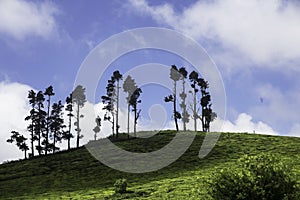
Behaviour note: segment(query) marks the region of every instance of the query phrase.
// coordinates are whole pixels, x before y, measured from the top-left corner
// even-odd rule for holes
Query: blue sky
[[[298,112],[300,105],[300,51],[300,4],[295,1],[282,0],[250,1],[226,0],[173,1],[122,0],[104,1],[92,0],[38,1],[4,0],[0,2],[0,97],[1,105],[0,124],[2,128],[0,140],[5,140],[9,135],[10,129],[24,130],[23,118],[27,111],[28,106],[26,100],[27,90],[33,88],[37,90],[43,89],[52,83],[56,94],[56,99],[65,99],[72,89],[78,69],[91,50],[104,40],[115,34],[135,28],[150,27],[163,27],[178,31],[192,38],[205,48],[210,57],[216,64],[223,78],[227,100],[227,117],[214,123],[224,123],[223,131],[257,132],[265,134],[275,134],[295,136],[300,136],[300,118]],[[167,53],[156,51],[148,51],[144,50],[124,56],[115,62],[110,71],[119,65],[123,65],[122,72],[138,65],[154,62],[166,65],[176,64],[183,65],[185,61]],[[152,94],[165,92],[148,86],[144,91],[148,91],[143,109],[145,120],[142,124],[147,124],[148,108],[153,104],[161,104],[169,110],[170,105],[164,104]],[[1,160],[18,157],[17,150],[1,141]],[[100,81],[98,95],[103,95],[105,86]],[[169,115],[167,125],[172,123]],[[148,101],[152,95],[153,101]]]

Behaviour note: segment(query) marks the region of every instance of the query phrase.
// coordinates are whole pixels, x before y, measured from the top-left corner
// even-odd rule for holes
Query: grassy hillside
[[[205,159],[198,159],[198,153],[204,137],[205,133],[198,133],[193,143],[183,156],[175,162],[167,167],[154,172],[141,174],[131,174],[117,171],[109,168],[93,158],[84,147],[66,152],[61,152],[55,155],[44,156],[22,161],[13,162],[0,165],[0,199],[124,199],[128,198],[137,199],[210,199],[207,193],[207,179],[218,169],[230,166],[234,167],[236,160],[245,154],[255,155],[260,152],[267,152],[282,155],[287,162],[291,163],[297,175],[297,179],[300,184],[300,138],[280,137],[263,135],[223,133],[215,147]],[[173,139],[175,133],[171,131],[165,131],[148,139],[134,139],[127,141],[115,141],[116,144],[127,150],[133,150],[139,152],[146,152],[155,150],[160,148]],[[129,193],[122,195],[114,195],[114,182],[120,178],[127,178],[129,187]]]

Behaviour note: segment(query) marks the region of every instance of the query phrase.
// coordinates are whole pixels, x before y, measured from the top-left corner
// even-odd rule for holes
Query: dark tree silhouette
[[[106,112],[103,119],[105,121],[109,121],[112,125],[112,134],[114,137],[114,130],[115,124],[114,115],[115,107],[114,109],[115,99],[115,83],[114,79],[110,79],[112,80],[108,80],[108,83],[106,87],[106,96],[103,96],[101,97],[102,101],[105,105],[103,108],[103,110],[106,110]]]
[[[24,120],[29,121],[29,120],[32,122],[28,125],[27,129],[30,133],[31,151],[31,156],[34,156],[34,141],[38,140],[37,139],[34,133],[35,122],[36,116],[37,113],[35,109],[36,103],[36,93],[32,90],[30,90],[28,94],[29,103],[31,106],[30,114],[24,118],[26,119]]]
[[[127,95],[126,99],[127,103],[127,131],[128,137],[129,139],[130,125],[130,102],[131,96],[132,96],[134,92],[137,88],[136,84],[133,78],[129,75],[128,75],[123,84],[123,89],[125,93],[126,91]]]
[[[118,139],[120,125],[119,124],[119,96],[120,84],[120,80],[122,80],[122,74],[117,70],[113,72],[112,80],[114,80],[115,81],[117,85],[116,86],[116,136]]]
[[[201,92],[201,100],[202,114],[200,118],[201,119],[202,127],[203,132],[209,132],[210,130],[210,124],[217,116],[218,115],[214,112],[212,110],[211,96],[207,90],[209,87],[209,83],[202,78],[199,78],[198,80],[198,84],[200,88]]]
[[[27,144],[26,143],[27,138],[26,138],[22,135],[18,134],[20,133],[16,131],[11,131],[12,135],[11,135],[10,139],[7,139],[7,142],[10,143],[16,142],[17,147],[22,151],[24,151],[25,155],[25,159],[27,159],[27,150],[29,150],[29,148]]]
[[[44,135],[46,124],[46,112],[43,110],[44,106],[44,102],[45,100],[44,95],[42,91],[39,91],[36,96],[37,113],[37,117],[35,119],[35,128],[34,126],[36,136],[38,141],[38,145],[36,147],[37,152],[38,150],[39,155],[41,155],[43,151],[42,142],[42,137],[46,135]]]
[[[45,153],[47,156],[47,152],[51,149],[49,149],[49,132],[50,116],[50,112],[51,100],[51,96],[53,96],[56,94],[53,92],[53,88],[54,87],[50,86],[49,87],[45,89],[44,95],[48,97],[47,102],[47,109],[46,126],[46,132],[44,144],[45,144]]]
[[[180,76],[181,74],[180,78],[182,81],[182,92],[180,93],[181,101],[182,99],[180,106],[182,110],[182,118],[183,126],[183,130],[186,131],[186,125],[189,121],[189,114],[187,110],[186,100],[187,96],[185,88],[186,80],[188,73],[184,67],[181,67],[179,70]]]
[[[78,149],[79,145],[79,141],[84,136],[79,133],[81,132],[80,125],[80,118],[81,118],[85,117],[81,114],[80,116],[80,108],[82,108],[86,102],[85,89],[83,86],[79,85],[78,85],[72,93],[72,101],[77,107],[76,114],[75,119],[76,117],[76,122],[74,124],[76,127],[77,135],[76,146]]]
[[[66,106],[65,110],[68,112],[67,115],[69,120],[68,125],[68,130],[63,132],[62,137],[62,139],[67,140],[68,144],[68,149],[69,151],[71,147],[70,146],[70,142],[71,138],[73,138],[74,137],[72,133],[71,134],[72,122],[72,117],[74,116],[73,113],[73,109],[72,94],[70,94],[66,99]]]
[[[59,149],[60,148],[56,147],[56,143],[61,141],[64,130],[63,132],[64,127],[65,129],[64,120],[62,114],[62,110],[64,106],[62,105],[61,101],[58,101],[58,103],[54,103],[52,106],[51,116],[50,118],[50,122],[49,126],[52,134],[53,141],[52,146],[51,144],[53,155],[57,149],[58,151]]]
[[[194,118],[194,130],[196,133],[197,129],[197,119],[199,118],[198,111],[199,113],[199,108],[197,106],[197,93],[199,92],[199,88],[198,90],[197,87],[199,79],[199,75],[196,71],[192,71],[189,75],[189,79],[191,83],[192,91],[189,91],[192,93],[193,97],[193,102],[191,107],[193,115],[192,116],[193,120]]]
[[[98,115],[96,119],[95,118],[96,125],[93,130],[95,134],[94,135],[94,139],[96,142],[97,138],[97,134],[100,132],[101,128],[101,119]]]
[[[176,105],[177,81],[179,81],[181,76],[176,66],[174,65],[172,65],[170,71],[170,77],[173,81],[173,86],[174,84],[173,90],[173,94],[166,97],[164,98],[165,102],[173,102],[173,115],[175,123],[176,129],[178,131],[179,131],[178,124],[178,119],[181,119],[181,115],[178,111],[177,113]]]
[[[134,113],[134,137],[136,137],[136,127],[137,121],[140,116],[141,109],[138,109],[137,106],[138,103],[141,103],[141,99],[140,101],[139,98],[142,92],[141,88],[137,88],[130,97],[130,101],[129,102],[133,109],[132,110]]]

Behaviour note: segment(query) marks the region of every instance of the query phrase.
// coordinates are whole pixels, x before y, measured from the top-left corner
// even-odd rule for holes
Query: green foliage
[[[74,200],[97,199],[101,200],[106,199],[147,199],[152,200],[165,199],[212,200],[212,198],[208,193],[210,186],[206,183],[212,176],[216,169],[221,169],[228,168],[232,169],[236,168],[236,161],[245,154],[252,155],[256,155],[260,152],[266,152],[279,155],[287,162],[292,164],[292,170],[295,174],[296,179],[300,184],[300,138],[270,136],[254,134],[236,133],[222,133],[216,145],[209,155],[203,159],[198,159],[199,151],[206,133],[198,132],[192,144],[186,152],[175,162],[168,166],[160,170],[143,174],[132,174],[115,170],[108,167],[92,157],[86,148],[82,147],[68,151],[57,152],[56,154],[32,158],[27,160],[15,161],[0,165],[0,199],[16,199],[32,200],[35,199],[59,199]],[[160,149],[170,142],[177,133],[173,130],[166,130],[155,134],[147,133],[154,136],[147,138],[133,138],[127,139],[127,134],[120,134],[120,138],[111,137],[111,141],[116,145],[126,150],[139,153],[153,152]],[[115,194],[114,182],[121,177],[126,178],[130,184],[125,194]],[[147,135],[144,131],[136,134]]]
[[[278,157],[272,154],[263,153],[255,156],[250,156],[246,155],[238,160],[236,168],[232,168],[221,169],[213,178],[210,183],[211,187],[211,195],[214,199],[221,200],[232,200],[236,199],[243,200],[254,200],[258,199],[265,200],[294,199],[297,188],[296,186],[297,182],[291,171],[291,168]]]
[[[117,193],[121,194],[126,193],[127,189],[127,180],[123,178],[121,179],[116,180],[115,184],[114,185],[115,189],[115,193]]]
[[[20,150],[25,152],[25,159],[27,158],[27,154],[26,153],[28,149],[29,151],[29,148],[27,144],[26,143],[27,138],[22,135],[18,134],[20,133],[16,131],[11,131],[12,134],[10,138],[8,139],[7,140],[8,143],[12,143],[15,142],[17,146]]]

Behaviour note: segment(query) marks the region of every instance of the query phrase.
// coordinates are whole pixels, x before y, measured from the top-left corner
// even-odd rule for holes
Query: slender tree
[[[27,144],[26,143],[27,138],[26,138],[22,135],[18,134],[20,133],[16,131],[11,131],[12,134],[10,138],[8,139],[7,140],[8,143],[11,143],[16,142],[17,147],[22,151],[24,151],[25,155],[25,159],[27,159],[27,150],[29,150],[29,148]]]
[[[70,94],[66,99],[66,106],[65,110],[69,113],[67,113],[69,123],[68,121],[68,130],[63,132],[62,139],[67,140],[68,144],[68,149],[69,151],[71,147],[70,146],[70,142],[71,138],[73,138],[74,137],[71,131],[72,123],[73,111],[72,94]]]
[[[54,87],[50,86],[49,87],[45,89],[44,95],[48,97],[47,102],[47,110],[46,125],[46,129],[45,142],[44,140],[45,146],[45,153],[47,156],[47,152],[51,149],[49,149],[49,132],[50,116],[50,112],[51,100],[51,96],[53,96],[56,94],[53,92],[53,88]]]
[[[176,131],[179,131],[178,123],[178,119],[181,119],[181,114],[178,112],[177,111],[176,105],[177,89],[177,81],[179,81],[181,76],[176,66],[174,65],[172,65],[170,71],[170,77],[173,81],[173,94],[166,97],[164,98],[165,102],[173,102],[173,115],[175,123],[176,129]]]
[[[191,83],[192,91],[189,92],[191,92],[193,96],[192,113],[193,113],[192,117],[194,120],[194,130],[196,133],[197,129],[197,119],[199,118],[198,111],[199,113],[199,108],[197,106],[197,94],[199,91],[199,89],[197,87],[199,79],[199,75],[196,71],[192,71],[189,75],[189,79]]]
[[[58,151],[59,149],[60,148],[56,147],[56,143],[61,141],[64,130],[63,132],[64,127],[65,129],[64,120],[62,114],[62,110],[64,106],[62,105],[61,101],[58,101],[58,103],[54,103],[52,106],[51,116],[50,118],[50,122],[49,126],[52,134],[53,142],[51,146],[52,146],[52,149],[53,155],[57,149]]]
[[[115,81],[117,85],[116,86],[116,137],[118,137],[119,133],[119,127],[120,129],[119,120],[119,96],[120,84],[120,80],[122,80],[122,74],[117,70],[113,72],[112,80],[114,80]]]
[[[44,133],[46,125],[46,112],[43,110],[44,106],[44,102],[45,100],[44,95],[42,91],[39,91],[36,96],[37,114],[37,116],[35,120],[35,135],[37,136],[38,144],[36,147],[37,152],[38,150],[39,155],[41,155],[43,151],[42,141],[42,137],[45,136]]]
[[[186,125],[189,121],[189,114],[187,110],[186,100],[187,96],[185,88],[186,80],[188,73],[184,67],[181,67],[179,70],[180,76],[181,74],[180,78],[182,82],[182,92],[180,93],[181,101],[182,99],[180,106],[182,110],[182,118],[183,126],[183,130],[186,131]]]
[[[130,98],[130,101],[129,102],[132,107],[132,111],[134,112],[134,135],[136,138],[136,129],[137,121],[140,116],[141,109],[138,109],[137,107],[138,103],[141,103],[141,99],[140,101],[139,98],[142,92],[141,88],[137,88],[133,93]]]
[[[35,109],[36,103],[36,93],[32,90],[30,90],[28,94],[29,103],[31,106],[30,114],[27,116],[25,118],[26,121],[31,121],[27,128],[27,129],[30,133],[31,151],[31,156],[34,156],[34,141],[38,140],[37,139],[34,133],[35,122],[36,116],[37,113]]]
[[[136,89],[137,89],[137,87],[133,78],[129,75],[128,75],[123,84],[123,89],[125,93],[126,91],[127,95],[126,99],[127,103],[127,131],[128,137],[129,139],[130,125],[130,101],[131,97]]]
[[[97,134],[100,132],[101,128],[101,119],[98,115],[96,119],[95,118],[96,125],[93,130],[95,134],[94,135],[94,139],[96,142],[97,138]]]
[[[73,124],[76,126],[77,136],[76,145],[78,149],[79,146],[79,140],[84,136],[79,133],[81,132],[80,125],[80,118],[82,118],[85,116],[81,114],[80,113],[80,108],[82,108],[86,102],[85,89],[83,86],[79,85],[78,85],[72,93],[72,100],[75,105],[76,103],[77,111],[76,109],[76,114],[75,119],[76,117],[76,122]]]
[[[112,134],[114,137],[114,132],[115,122],[114,118],[115,108],[115,99],[116,95],[115,90],[115,83],[114,79],[110,79],[112,80],[108,80],[108,83],[106,87],[106,95],[105,95],[101,97],[102,101],[105,105],[103,108],[103,110],[106,110],[106,112],[103,119],[105,121],[109,121],[112,125]]]
[[[200,118],[201,119],[202,127],[203,132],[209,132],[210,130],[210,124],[217,116],[218,115],[214,112],[212,110],[211,96],[207,90],[209,87],[209,83],[202,78],[199,78],[198,81],[198,86],[200,87],[201,95],[201,102],[202,114]]]

